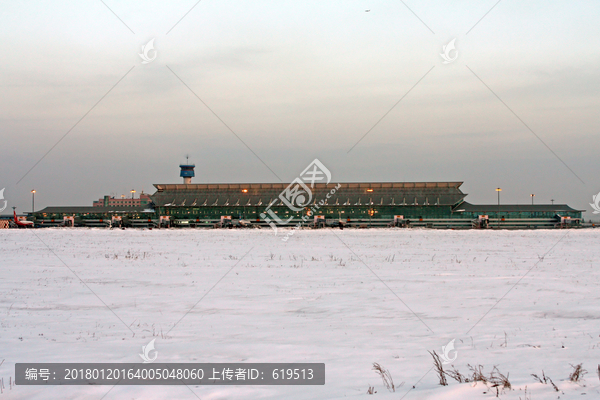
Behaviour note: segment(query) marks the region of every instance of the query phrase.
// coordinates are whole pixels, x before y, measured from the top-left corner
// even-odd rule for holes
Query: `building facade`
[[[222,215],[229,215],[235,218],[257,220],[268,207],[283,220],[301,218],[308,213],[312,214],[311,209],[318,205],[318,212],[327,218],[344,219],[391,219],[400,214],[408,218],[454,218],[453,208],[462,202],[466,195],[460,189],[462,182],[391,182],[322,184],[317,183],[311,193],[312,201],[300,211],[296,211],[287,206],[284,198],[279,196],[289,185],[280,183],[222,184],[154,184],[157,190],[151,197],[155,210],[162,215],[170,215],[176,218],[198,218],[209,219],[218,218]],[[334,195],[327,199],[327,195],[333,188],[337,188]]]
[[[145,206],[151,203],[151,199],[149,195],[142,192],[138,198],[126,198],[123,194],[120,199],[107,195],[97,201],[93,201],[93,207],[136,207]]]
[[[258,224],[274,223],[281,226],[320,219],[332,222],[337,221],[349,226],[405,226],[439,228],[483,228],[487,227],[522,228],[565,226],[575,226],[581,223],[582,210],[576,210],[566,205],[476,205],[464,201],[467,195],[460,190],[462,182],[354,182],[356,183],[321,184],[317,183],[311,192],[311,202],[301,209],[292,210],[283,193],[289,185],[278,183],[231,184],[154,184],[157,190],[151,197],[153,207],[157,214],[171,217],[175,224],[195,224],[204,221],[217,221],[222,217],[249,221]],[[269,216],[264,212],[269,209]]]
[[[151,195],[141,193],[138,199],[116,198],[107,196],[93,203],[93,207],[49,207],[30,214],[37,226],[52,226],[69,223],[75,226],[165,226],[198,227],[232,226],[237,219],[237,226],[311,226],[382,227],[386,226],[443,228],[548,228],[581,226],[582,212],[563,204],[521,205],[474,205],[465,201],[466,194],[460,189],[463,182],[374,182],[316,183],[310,188],[299,189],[283,183],[193,184],[194,164],[181,164],[182,184],[155,184],[156,192]]]

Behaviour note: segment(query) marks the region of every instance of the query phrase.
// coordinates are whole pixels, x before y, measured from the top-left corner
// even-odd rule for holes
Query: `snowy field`
[[[512,388],[498,391],[501,399],[600,399],[600,325],[600,230],[478,231],[392,230],[300,230],[285,243],[268,230],[153,230],[41,229],[0,231],[0,359],[1,399],[334,399],[351,398],[472,400],[496,398],[496,389],[482,383],[459,383],[448,377],[448,386],[440,386],[429,350],[443,355],[442,347],[455,338],[454,366],[464,375],[469,375],[469,366],[481,365],[488,376],[494,366],[509,378]],[[141,348],[154,338],[159,362],[325,362],[327,383],[323,386],[51,386],[10,386],[16,362],[140,362]],[[389,369],[397,391],[388,391],[372,368],[374,361]],[[582,363],[588,373],[578,382],[568,381],[574,365]],[[531,374],[542,376],[542,369],[557,387],[537,382]],[[377,393],[366,394],[371,385]]]

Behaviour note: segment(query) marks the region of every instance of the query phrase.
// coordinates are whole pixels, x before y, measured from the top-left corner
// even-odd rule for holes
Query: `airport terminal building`
[[[37,226],[71,225],[80,226],[181,227],[208,227],[243,226],[259,226],[266,227],[271,224],[291,227],[299,223],[303,226],[312,227],[338,226],[347,227],[422,227],[443,229],[474,228],[561,228],[581,226],[582,212],[563,204],[519,205],[502,204],[492,205],[474,205],[465,201],[466,194],[461,191],[462,182],[380,182],[316,183],[310,192],[310,201],[301,208],[291,206],[282,195],[289,185],[282,183],[199,184],[190,182],[194,172],[194,165],[180,165],[183,184],[155,184],[156,192],[150,196],[150,202],[144,206],[130,207],[47,207],[30,215]]]

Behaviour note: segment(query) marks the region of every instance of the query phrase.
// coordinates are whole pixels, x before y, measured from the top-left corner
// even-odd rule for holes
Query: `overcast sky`
[[[502,187],[502,203],[530,203],[533,192],[537,203],[564,203],[588,211],[583,216],[590,219],[592,195],[600,191],[600,2],[596,1],[471,1],[374,1],[202,0],[159,2],[97,1],[3,2],[0,8],[0,140],[0,186],[9,205],[28,212],[31,208],[31,189],[36,189],[36,210],[48,205],[88,205],[105,194],[128,194],[131,189],[153,193],[152,183],[180,183],[178,166],[187,153],[196,166],[196,182],[290,182],[315,158],[319,159],[331,170],[334,181],[464,181],[463,189],[472,203],[496,203],[495,187]],[[145,65],[137,53],[153,38],[157,58]],[[440,52],[454,38],[457,59],[444,65]],[[26,174],[55,145],[42,161]]]

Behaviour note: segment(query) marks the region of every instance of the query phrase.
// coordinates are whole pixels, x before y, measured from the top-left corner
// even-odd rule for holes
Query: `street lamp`
[[[535,194],[530,194],[532,203],[533,206],[534,203],[534,198]]]
[[[32,214],[34,211],[35,195],[36,191],[37,190],[31,190],[32,196]]]
[[[130,191],[132,195],[132,199],[134,199],[134,195],[136,192],[136,191],[132,189],[131,191]]]
[[[497,226],[499,229],[500,215],[500,192],[503,190],[500,188],[496,188],[496,189],[498,196],[498,204],[497,221]]]
[[[551,202],[553,206],[555,200],[553,199],[551,199]]]

